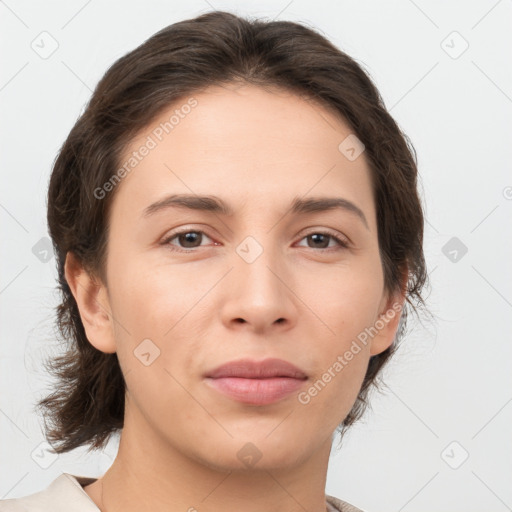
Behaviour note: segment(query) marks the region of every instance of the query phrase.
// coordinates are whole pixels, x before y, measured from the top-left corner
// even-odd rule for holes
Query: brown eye
[[[193,250],[200,247],[204,237],[210,239],[202,230],[192,230],[188,229],[173,233],[162,242],[162,245],[170,246],[171,250],[179,252],[194,252]],[[302,238],[308,240],[308,248],[324,251],[338,250],[349,247],[348,241],[330,232],[313,232]],[[330,246],[332,240],[336,243]],[[177,243],[170,243],[175,240]]]
[[[324,250],[335,250],[348,247],[348,242],[344,239],[329,232],[315,232],[307,235],[302,239],[308,239],[308,247],[310,248]],[[332,239],[338,247],[334,246],[329,247],[329,244]]]
[[[178,235],[177,236],[177,240],[187,248],[194,247],[197,242],[202,240],[202,233],[194,231],[189,231],[191,232],[182,233]]]
[[[309,235],[305,238],[307,238],[312,241],[312,242],[316,247],[313,248],[319,248],[323,249],[328,247],[329,246],[329,242],[332,237],[329,235],[324,234],[320,233],[317,233]]]
[[[203,231],[197,230],[189,230],[191,229],[178,232],[172,234],[163,241],[162,244],[171,246],[171,250],[175,250],[181,252],[190,252],[192,251],[181,250],[184,249],[194,249],[201,246],[201,241],[203,241],[203,236],[209,238]],[[179,246],[170,242],[176,239]]]

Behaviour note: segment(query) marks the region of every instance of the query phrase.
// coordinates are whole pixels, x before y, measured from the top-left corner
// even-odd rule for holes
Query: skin
[[[385,291],[377,235],[376,212],[371,190],[370,171],[364,154],[350,162],[337,147],[352,131],[341,119],[318,105],[283,90],[231,85],[210,88],[194,96],[199,103],[116,187],[111,214],[105,284],[86,272],[70,252],[66,261],[66,277],[78,304],[89,342],[101,352],[116,352],[127,384],[125,419],[118,455],[106,475],[83,488],[101,511],[212,511],[324,512],[326,475],[333,434],[355,402],[371,355],[384,351],[393,342],[400,316],[396,314],[308,404],[299,403],[296,393],[267,406],[241,404],[209,388],[203,377],[205,372],[233,359],[278,357],[295,364],[309,375],[302,390],[307,390],[348,349],[355,338],[405,298]],[[145,207],[171,193],[218,195],[234,208],[234,216],[170,208],[146,219],[140,218]],[[352,212],[337,210],[294,216],[287,212],[294,197],[342,197],[355,203],[364,213],[368,227]],[[236,248],[250,235],[264,250],[251,264],[238,255]],[[148,367],[133,353],[138,345],[148,337],[161,353]],[[173,105],[132,141],[125,155],[139,148],[160,122],[166,121],[177,107]],[[160,243],[179,227],[205,231],[192,243],[177,237],[166,245]],[[262,457],[252,465],[242,463],[236,453],[250,441]],[[339,247],[332,237],[316,243],[309,235],[330,230],[351,240],[348,248]],[[172,252],[172,247],[191,252]]]

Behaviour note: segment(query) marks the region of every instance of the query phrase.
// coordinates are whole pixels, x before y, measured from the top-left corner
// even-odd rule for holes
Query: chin
[[[248,472],[283,470],[288,470],[298,465],[311,456],[312,451],[305,448],[312,445],[303,439],[294,440],[293,436],[288,436],[285,445],[282,441],[281,435],[271,440],[272,434],[268,437],[268,430],[256,439],[252,436],[246,436],[230,439],[225,442],[214,442],[216,449],[210,449],[209,453],[198,454],[203,464],[217,471]]]

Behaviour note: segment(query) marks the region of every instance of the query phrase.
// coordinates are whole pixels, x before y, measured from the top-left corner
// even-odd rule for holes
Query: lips
[[[292,364],[281,359],[270,358],[259,362],[246,359],[229,362],[218,367],[206,375],[207,377],[214,378],[236,377],[254,379],[265,379],[275,377],[285,377],[299,379],[304,379],[308,377],[304,372]]]
[[[247,359],[229,362],[218,367],[205,375],[205,381],[211,388],[229,398],[246,404],[257,405],[267,405],[279,401],[300,389],[308,377],[303,371],[287,361],[273,358],[258,362]]]

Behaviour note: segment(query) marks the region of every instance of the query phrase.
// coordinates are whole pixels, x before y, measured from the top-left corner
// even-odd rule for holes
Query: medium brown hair
[[[72,252],[88,272],[106,282],[105,267],[109,226],[109,210],[116,188],[100,200],[93,192],[110,180],[119,168],[123,152],[133,138],[165,109],[179,99],[212,86],[236,82],[284,89],[311,100],[340,116],[365,146],[365,154],[370,168],[378,225],[378,239],[386,291],[406,293],[406,302],[394,342],[388,349],[370,358],[366,374],[358,396],[350,412],[338,427],[340,434],[361,417],[366,408],[371,385],[378,387],[377,376],[396,348],[405,331],[408,309],[425,304],[420,292],[427,280],[423,248],[423,212],[417,189],[417,162],[414,147],[387,111],[376,87],[361,66],[316,31],[295,22],[251,20],[223,11],[214,11],[166,27],[114,63],[99,82],[85,110],[69,133],[54,163],[48,191],[47,218],[56,258],[61,302],[57,307],[57,326],[66,348],[65,353],[46,361],[46,368],[60,380],[54,392],[37,403],[45,419],[46,437],[57,452],[62,453],[83,445],[90,445],[88,450],[104,448],[111,435],[123,428],[125,396],[125,383],[116,354],[100,352],[87,339],[77,305],[64,274],[66,254]]]

